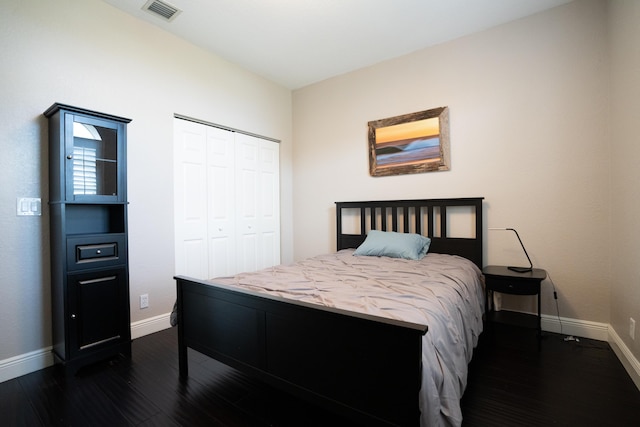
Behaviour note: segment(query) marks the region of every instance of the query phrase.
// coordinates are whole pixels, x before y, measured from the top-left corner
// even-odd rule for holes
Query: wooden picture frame
[[[450,170],[449,107],[441,107],[433,109],[368,122],[369,157],[370,171],[371,176],[385,176]]]

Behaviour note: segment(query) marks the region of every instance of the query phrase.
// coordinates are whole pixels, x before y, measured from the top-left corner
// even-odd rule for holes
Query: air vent
[[[169,22],[176,18],[181,12],[178,8],[170,4],[163,1],[157,0],[149,0],[142,8],[142,9],[163,19]]]

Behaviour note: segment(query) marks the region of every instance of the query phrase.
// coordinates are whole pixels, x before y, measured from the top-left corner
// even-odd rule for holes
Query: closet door
[[[236,205],[238,257],[239,271],[253,271],[275,265],[280,264],[279,187],[279,147],[278,143],[243,134],[236,134]]]
[[[237,193],[236,210],[237,226],[236,233],[238,249],[237,256],[239,271],[254,271],[258,269],[258,249],[259,227],[258,221],[259,213],[258,187],[259,183],[258,164],[259,144],[257,139],[246,135],[238,135],[236,142],[236,185]]]
[[[236,270],[236,255],[234,221],[234,165],[235,161],[234,144],[234,133],[220,129],[188,121],[175,119],[175,185],[176,261],[176,273],[203,279],[233,274]]]
[[[174,187],[175,247],[176,274],[185,275],[196,278],[206,279],[208,275],[207,222],[207,192],[206,183],[207,163],[207,146],[206,127],[192,122],[175,119],[174,124]]]
[[[174,119],[175,163],[174,193],[176,241],[176,273],[202,279],[231,275],[245,271],[253,271],[280,263],[279,188],[279,143],[180,119]]]
[[[232,275],[237,273],[235,231],[235,154],[234,133],[226,130],[208,126],[204,126],[207,130],[207,207],[208,215],[207,219],[208,233],[208,278]]]
[[[259,157],[260,215],[259,221],[260,231],[258,262],[258,268],[265,268],[271,266],[280,264],[280,211],[279,158],[279,143],[266,140],[260,140],[259,153]]]

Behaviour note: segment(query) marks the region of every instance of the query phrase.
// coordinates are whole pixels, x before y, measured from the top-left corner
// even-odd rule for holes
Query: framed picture
[[[441,107],[424,111],[383,119],[368,122],[369,155],[370,171],[371,176],[383,176],[429,172],[434,171],[445,171],[450,169],[449,112],[448,107]]]

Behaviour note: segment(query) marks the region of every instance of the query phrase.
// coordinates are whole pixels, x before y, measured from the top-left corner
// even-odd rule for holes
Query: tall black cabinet
[[[50,212],[53,336],[53,350],[56,361],[63,364],[68,373],[73,373],[85,365],[120,354],[131,357],[131,343],[128,270],[127,231],[126,160],[126,127],[129,119],[57,103],[43,112],[49,123]]]

